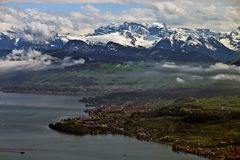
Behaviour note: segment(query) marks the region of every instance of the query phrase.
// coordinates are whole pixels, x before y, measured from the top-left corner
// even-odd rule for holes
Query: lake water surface
[[[192,155],[172,152],[170,147],[160,144],[140,141],[121,136],[84,136],[82,137],[69,135],[57,132],[50,129],[48,127],[49,122],[56,121],[64,117],[80,116],[84,115],[84,104],[79,103],[78,100],[82,97],[72,96],[63,96],[43,95],[23,94],[0,93],[0,160],[201,160],[202,158]],[[25,152],[25,154],[20,154],[20,152]]]

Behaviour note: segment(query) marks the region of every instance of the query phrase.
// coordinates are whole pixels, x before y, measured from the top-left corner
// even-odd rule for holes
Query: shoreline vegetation
[[[85,94],[86,97],[95,95],[97,97],[91,98],[84,98],[78,101],[87,104],[85,112],[89,115],[84,117],[64,119],[60,122],[50,123],[48,127],[61,132],[77,135],[88,135],[109,134],[126,136],[146,141],[150,141],[170,145],[173,151],[189,153],[215,160],[219,160],[223,159],[230,160],[240,159],[240,98],[238,89],[224,88],[188,88],[182,87],[163,90],[155,89],[157,90],[125,91],[117,92],[113,90],[99,92],[99,90],[83,90],[77,93],[66,90],[59,92],[44,91],[36,90],[34,93],[32,89],[23,91],[21,88],[12,88],[2,91],[6,93],[25,93],[38,94],[61,95],[81,95]]]
[[[169,97],[159,98],[159,95],[154,92],[131,92],[127,93],[113,93],[108,95],[91,98],[83,98],[80,102],[86,103],[88,116],[84,117],[64,119],[60,122],[50,123],[49,127],[55,130],[66,133],[83,136],[84,135],[103,135],[107,134],[120,135],[136,138],[140,140],[156,142],[171,145],[173,151],[189,153],[215,160],[235,160],[240,159],[240,96],[215,96],[207,97],[207,95],[201,97],[193,98],[189,96],[184,98],[180,98],[172,93],[177,99]]]

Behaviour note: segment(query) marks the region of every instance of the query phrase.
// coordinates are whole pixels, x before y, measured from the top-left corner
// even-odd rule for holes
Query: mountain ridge
[[[161,58],[161,56],[166,57],[177,57],[182,56],[183,61],[187,56],[193,56],[202,57],[199,59],[205,59],[208,57],[212,60],[226,62],[238,59],[240,54],[240,26],[237,30],[228,33],[214,32],[208,29],[199,29],[177,28],[168,27],[164,24],[156,23],[158,24],[141,24],[133,22],[125,22],[121,24],[114,23],[97,28],[93,33],[80,37],[71,37],[71,35],[60,35],[54,32],[54,36],[44,41],[28,41],[24,38],[14,37],[14,32],[0,33],[0,50],[26,49],[31,48],[40,51],[54,53],[55,56],[60,56],[56,54],[62,51],[68,55],[80,56],[86,57],[94,55],[98,57],[101,56],[106,57],[107,55],[113,57],[113,56],[117,57],[121,56],[130,57],[143,60],[148,58],[152,59],[156,58],[157,60]],[[192,58],[187,58],[188,59],[196,59],[196,57]],[[172,52],[172,55],[168,54]]]

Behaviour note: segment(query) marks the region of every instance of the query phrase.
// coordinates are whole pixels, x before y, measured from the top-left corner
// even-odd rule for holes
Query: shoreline
[[[200,136],[189,128],[196,127],[196,122],[181,122],[186,120],[181,118],[184,113],[187,118],[191,117],[188,112],[183,112],[179,113],[181,116],[177,115],[178,113],[174,113],[175,110],[165,106],[160,107],[161,113],[158,108],[153,107],[149,108],[149,106],[138,106],[136,109],[137,102],[120,104],[122,105],[109,103],[103,104],[97,104],[91,97],[90,99],[93,103],[88,106],[97,106],[99,107],[86,109],[88,115],[87,117],[71,118],[63,120],[59,122],[49,124],[49,127],[57,131],[80,136],[87,135],[104,135],[108,134],[125,136],[138,139],[138,140],[155,142],[172,146],[172,150],[176,152],[181,152],[193,154],[214,160],[223,160],[227,159],[236,160],[240,158],[240,142],[233,142],[231,138],[224,138],[214,132],[211,136],[220,138],[213,142],[203,141],[195,142],[187,139],[184,134],[191,131],[193,135],[188,136]],[[206,113],[203,114],[211,114],[209,119],[215,118],[216,122],[227,112],[223,111],[213,111]],[[181,100],[176,100],[172,106],[181,103],[197,102],[196,99],[185,99]],[[150,122],[156,119],[152,118],[156,113],[159,114],[156,122],[162,125],[156,126],[159,124],[151,123]],[[226,123],[235,123],[234,120],[226,120]],[[173,128],[174,123],[178,123],[179,120],[180,127],[176,125]],[[199,116],[207,117],[200,112]],[[152,106],[157,103],[151,102]],[[234,113],[232,114],[239,114],[239,112]],[[177,102],[179,101],[186,101],[184,102]],[[223,117],[220,121],[225,119]],[[168,127],[161,127],[165,125]],[[86,99],[82,101],[88,101]],[[150,102],[146,102],[147,105]]]
[[[166,102],[154,94],[149,96],[142,92],[111,93],[113,94],[90,98],[84,98],[78,102],[87,103],[85,112],[88,113],[88,117],[73,118],[66,119],[59,122],[49,124],[50,128],[60,132],[77,135],[103,135],[107,134],[127,136],[133,138],[144,141],[148,141],[170,145],[173,151],[193,154],[215,160],[222,160],[227,159],[236,160],[240,158],[240,142],[230,142],[229,139],[223,139],[223,143],[218,139],[216,140],[220,143],[207,144],[206,142],[202,143],[194,143],[184,140],[184,136],[180,138],[178,136],[187,130],[186,126],[194,127],[194,123],[181,122],[182,128],[179,130],[179,126],[173,127],[163,128],[156,126],[159,128],[146,128],[138,125],[147,120],[151,120],[155,113],[159,108],[166,108],[166,110],[157,117],[161,117],[163,121],[163,125],[170,124],[172,125],[172,119],[178,117],[174,123],[180,120],[184,114],[185,116],[189,114],[188,112],[197,111],[206,110],[198,106],[198,99],[191,98],[179,99],[174,99],[174,102]],[[185,104],[192,103],[189,111],[177,115],[175,110],[171,110],[167,107],[175,107],[180,104]],[[206,118],[205,114],[210,114],[210,118],[217,118],[216,124],[219,117],[225,117],[225,114],[232,110],[223,110],[206,112],[203,116],[201,112],[200,116]],[[73,94],[69,95],[69,93],[65,94],[60,94],[56,92],[47,95],[59,95],[74,96]],[[240,119],[239,112],[234,112],[238,120]],[[27,94],[47,94],[38,92],[36,93],[28,92]],[[229,121],[224,118],[219,121]],[[236,158],[234,158],[233,152],[236,152]],[[231,158],[225,156],[230,153]],[[236,128],[237,123],[233,122]],[[219,115],[218,117],[214,116],[214,114]],[[12,94],[17,92],[8,92]],[[240,104],[240,100],[238,100],[238,104]],[[238,151],[234,151],[236,147]],[[175,133],[171,130],[176,130]],[[168,114],[171,112],[175,114]],[[86,92],[84,94],[86,97]]]
[[[110,99],[107,98],[108,95],[112,96],[116,95],[125,98],[127,98],[122,95],[125,94],[130,94],[131,98],[135,98],[135,97],[139,98],[144,98],[144,96],[151,99],[152,97],[158,98],[177,99],[186,97],[190,97],[192,96],[198,98],[205,98],[215,96],[232,96],[239,95],[239,89],[227,89],[207,88],[209,89],[194,87],[179,87],[167,88],[169,89],[164,88],[146,89],[148,90],[142,89],[131,90],[123,89],[122,90],[116,89],[107,89],[109,90],[96,88],[94,89],[84,89],[76,91],[72,91],[69,89],[64,90],[66,91],[39,90],[17,89],[5,89],[0,87],[0,92],[5,93],[34,94],[57,95],[76,96],[81,95],[86,97],[90,96]],[[90,103],[92,102],[90,98]],[[89,101],[85,102],[88,103]]]
[[[83,95],[85,96],[92,95],[95,93],[85,92],[80,92],[76,93],[72,92],[59,92],[43,91],[25,91],[23,90],[19,91],[5,90],[1,90],[0,88],[0,92],[3,93],[7,93],[5,94],[9,93],[22,94],[28,94],[43,95],[56,95],[71,96],[79,96]]]

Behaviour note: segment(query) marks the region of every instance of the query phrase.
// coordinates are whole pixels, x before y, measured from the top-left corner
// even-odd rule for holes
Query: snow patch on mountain
[[[120,44],[126,46],[134,46],[131,43],[131,39],[128,39],[119,33],[115,32],[117,33],[113,33],[102,35],[87,36],[86,39],[89,41],[93,42],[94,44],[98,44],[100,42],[106,44],[109,42],[112,42]]]
[[[220,39],[220,42],[226,47],[232,50],[237,51],[238,50],[235,46],[231,44],[231,40],[227,38],[222,38],[224,39]]]
[[[156,42],[160,40],[160,37],[153,32],[157,33],[160,25],[155,24],[151,25],[150,24],[146,24],[128,23],[126,22],[122,24],[114,23],[113,23],[109,25],[103,26],[95,30],[95,32],[86,36],[87,40],[91,41],[95,43],[99,43],[100,42],[106,44],[109,42],[114,42],[120,44],[124,46],[141,47],[151,48]]]
[[[218,50],[216,48],[211,45],[212,44],[205,43],[205,47],[210,50],[214,51]]]

